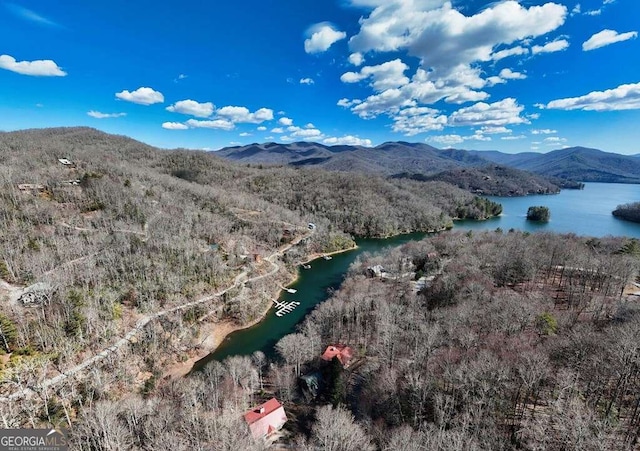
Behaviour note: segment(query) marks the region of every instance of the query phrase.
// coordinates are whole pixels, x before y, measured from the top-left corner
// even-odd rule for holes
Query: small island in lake
[[[532,206],[528,208],[527,215],[527,220],[542,222],[548,222],[550,218],[550,211],[548,207],[544,206]]]
[[[640,223],[640,202],[634,202],[632,203],[618,205],[612,213],[615,217],[625,220]]]

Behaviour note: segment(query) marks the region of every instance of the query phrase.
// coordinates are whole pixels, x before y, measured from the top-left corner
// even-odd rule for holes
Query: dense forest
[[[438,173],[434,175],[425,176],[420,174],[400,174],[395,178],[408,178],[425,181],[442,181],[455,185],[472,193],[506,197],[539,194],[556,194],[560,192],[561,186],[560,180],[555,180],[528,172],[499,165],[488,165],[480,167],[466,167],[456,168]]]
[[[279,438],[279,444],[299,450],[444,450],[615,450],[636,449],[640,432],[640,343],[640,305],[626,283],[635,279],[639,254],[632,240],[620,238],[589,239],[570,235],[487,232],[478,234],[449,232],[378,255],[366,255],[352,265],[345,283],[329,300],[316,308],[295,334],[284,337],[276,346],[281,359],[269,363],[261,353],[213,362],[200,373],[147,390],[145,397],[115,403],[93,384],[90,401],[84,393],[76,393],[77,402],[92,405],[82,410],[72,434],[74,443],[95,449],[267,449],[268,444],[253,441],[240,418],[244,410],[275,394],[284,404],[289,420]],[[354,359],[349,368],[317,358],[329,343],[343,343],[355,349]],[[325,381],[316,398],[305,396],[299,375],[321,373]],[[384,266],[386,277],[373,276],[372,266]]]
[[[5,427],[29,424],[70,424],[98,399],[118,399],[130,391],[151,392],[168,367],[206,349],[208,338],[228,322],[247,324],[262,316],[281,285],[292,279],[297,261],[310,255],[352,247],[354,235],[383,236],[406,231],[450,228],[454,217],[484,218],[499,211],[499,207],[447,184],[389,180],[379,177],[283,167],[263,168],[230,163],[210,153],[184,150],[162,151],[127,138],[84,128],[65,128],[0,133],[0,219],[3,231],[0,246],[0,416]],[[306,226],[311,222],[317,225],[313,231]],[[288,249],[286,262],[280,257]]]
[[[344,373],[344,389],[340,401],[351,410],[359,425],[368,432],[368,441],[380,449],[421,449],[480,449],[635,449],[640,432],[640,349],[637,337],[640,330],[640,308],[634,296],[626,296],[625,287],[635,275],[638,263],[631,240],[610,238],[599,240],[566,235],[486,232],[481,234],[447,233],[380,256],[369,257],[354,265],[349,278],[331,300],[315,309],[300,333],[321,342],[344,342],[359,350],[360,365]],[[398,277],[371,278],[366,269],[379,264]],[[426,282],[415,295],[415,278],[426,276]],[[416,276],[407,275],[407,265]]]

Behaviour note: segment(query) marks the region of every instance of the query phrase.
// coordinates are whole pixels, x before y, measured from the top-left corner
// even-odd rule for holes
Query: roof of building
[[[280,402],[276,398],[272,398],[264,403],[254,408],[248,412],[244,414],[244,418],[246,422],[250,425],[274,412],[282,406]]]
[[[343,365],[347,365],[353,357],[353,352],[351,348],[347,346],[341,345],[329,345],[326,349],[321,358],[327,361],[331,361],[335,356]]]

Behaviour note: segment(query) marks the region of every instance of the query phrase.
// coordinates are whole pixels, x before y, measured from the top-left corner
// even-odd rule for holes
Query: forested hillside
[[[640,343],[640,306],[635,296],[626,296],[625,287],[635,277],[638,264],[632,240],[610,238],[598,240],[565,235],[486,232],[479,234],[446,233],[354,264],[346,282],[330,301],[318,306],[295,337],[298,347],[280,347],[286,368],[301,360],[304,373],[317,368],[315,343],[344,343],[358,350],[358,361],[329,383],[319,401],[340,403],[353,413],[356,426],[367,432],[358,445],[343,449],[366,449],[370,444],[379,449],[474,449],[617,450],[637,448],[640,431]],[[317,424],[307,424],[310,444],[317,443]],[[370,277],[373,264],[386,268],[386,277]]]
[[[516,166],[520,160],[515,155],[503,154],[499,152],[483,152],[454,149],[438,149],[423,143],[387,142],[373,148],[367,148],[356,146],[328,146],[311,142],[298,142],[289,144],[266,143],[226,148],[216,151],[216,155],[235,161],[255,164],[276,165],[290,165],[296,167],[317,167],[332,171],[351,172],[386,175],[398,179],[408,178],[423,181],[445,181],[466,190],[476,193],[500,196],[522,196],[530,194],[550,194],[559,192],[561,188],[581,188],[581,184],[566,176],[562,178],[537,174],[507,166]],[[537,158],[540,154],[526,154],[526,162],[530,156]],[[491,164],[492,159],[497,159],[502,165]]]
[[[124,403],[97,397],[91,409],[84,410],[73,432],[74,443],[97,447],[152,449],[170,442],[172,449],[266,449],[265,443],[252,441],[240,415],[250,407],[274,395],[283,403],[289,419],[278,441],[282,446],[302,450],[335,449],[347,451],[375,450],[517,450],[636,450],[640,433],[639,362],[640,305],[625,287],[635,278],[638,264],[634,241],[621,238],[589,239],[569,235],[486,232],[478,234],[449,232],[375,256],[366,256],[352,266],[347,280],[329,301],[317,307],[295,334],[284,337],[276,347],[282,359],[268,363],[261,353],[212,363],[200,374],[159,387],[144,399],[131,399]],[[328,362],[318,359],[327,344],[349,345],[355,353],[349,366],[344,369],[337,359]],[[316,397],[307,390],[301,375],[311,375],[322,382]]]
[[[637,157],[581,147],[572,147],[552,151],[544,154],[529,152],[518,154],[509,154],[493,151],[489,152],[473,151],[472,154],[498,163],[546,176],[586,182],[627,183],[640,183],[640,162]]]
[[[84,128],[66,128],[0,133],[0,218],[3,232],[0,242],[0,398],[0,414],[6,425],[68,423],[94,397],[117,399],[126,391],[151,390],[168,366],[206,348],[207,338],[226,322],[248,324],[262,315],[281,285],[291,279],[296,261],[281,262],[283,250],[293,246],[300,258],[353,246],[352,234],[379,236],[414,230],[438,230],[452,226],[452,216],[484,217],[500,208],[446,184],[405,181],[390,182],[378,177],[364,177],[309,169],[249,167],[225,161],[209,153],[183,150],[163,151],[127,138]],[[317,225],[313,231],[306,226],[311,222]]]
[[[567,188],[580,187],[576,184],[574,185],[558,180],[554,180],[531,173],[499,165],[489,165],[480,167],[457,168],[445,171],[429,176],[418,174],[399,174],[393,178],[410,178],[414,180],[446,182],[457,186],[462,189],[478,194],[498,196],[522,196],[536,194],[556,194],[560,192],[561,187]]]

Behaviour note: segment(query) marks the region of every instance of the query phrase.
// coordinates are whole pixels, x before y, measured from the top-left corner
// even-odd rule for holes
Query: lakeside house
[[[344,368],[348,367],[353,357],[353,350],[349,346],[341,345],[337,344],[328,346],[325,351],[322,355],[321,358],[326,361],[331,361],[336,356]]]
[[[254,439],[258,440],[260,439],[267,438],[282,428],[288,419],[281,403],[276,398],[272,398],[244,414],[244,418]]]
[[[386,278],[388,275],[388,273],[384,267],[380,265],[374,265],[376,266],[368,267],[367,270],[367,275],[370,277]]]

